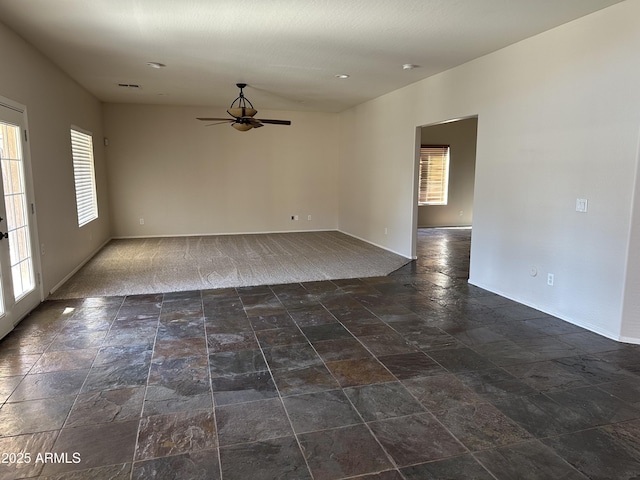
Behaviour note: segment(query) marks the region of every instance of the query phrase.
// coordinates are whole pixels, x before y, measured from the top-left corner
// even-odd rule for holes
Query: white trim
[[[68,274],[59,282],[51,288],[48,295],[53,294],[57,290],[76,273],[87,263],[103,248],[112,240],[109,238],[80,263],[79,265]]]
[[[408,257],[400,253],[383,246],[372,242],[363,238],[344,231],[338,229],[337,231],[344,234],[369,244],[400,256],[406,259],[410,260],[414,260],[417,258],[414,258]]]
[[[315,230],[294,230],[272,231],[265,231],[249,232],[245,231],[235,232],[213,233],[209,232],[205,233],[183,234],[167,234],[145,235],[121,236],[115,236],[111,239],[133,239],[156,238],[175,238],[188,237],[211,236],[222,236],[245,235],[277,234],[296,233],[304,233],[325,232],[340,231],[335,229],[317,229]]]
[[[540,306],[526,302],[522,300],[508,295],[501,291],[493,290],[488,287],[469,279],[468,283],[475,286],[496,294],[508,299],[537,310],[543,313],[547,314],[574,325],[585,329],[615,341],[621,342],[640,343],[640,339],[635,339],[631,337],[623,337],[616,333],[602,329],[600,326],[592,324],[588,322],[581,322],[575,319],[567,317],[557,312],[541,308]],[[629,340],[623,340],[623,338],[627,338]]]

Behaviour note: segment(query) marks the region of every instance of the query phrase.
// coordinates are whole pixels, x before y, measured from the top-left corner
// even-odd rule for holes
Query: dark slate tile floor
[[[613,341],[467,284],[470,230],[420,230],[419,259],[386,277],[245,288],[43,302],[0,345],[0,479],[33,478],[52,480],[123,479],[362,479],[395,480],[434,479],[628,479],[640,477],[640,348]]]

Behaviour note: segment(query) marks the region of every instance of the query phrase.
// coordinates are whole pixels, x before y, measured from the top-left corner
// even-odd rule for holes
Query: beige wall
[[[637,59],[640,42],[640,0],[628,0],[349,110],[341,114],[340,229],[408,256],[415,252],[412,239],[417,221],[415,156],[420,126],[462,117],[479,116],[470,282],[614,338],[621,338],[623,330],[640,343],[640,303],[630,301],[637,291],[625,288],[626,283],[638,285],[637,275],[627,277],[627,267],[639,268],[638,255],[628,264],[629,253],[638,242],[636,233],[630,243],[633,198],[638,195],[637,177],[640,118],[640,65]],[[589,199],[589,213],[575,212],[576,198]],[[547,273],[555,273],[555,286],[547,286]],[[531,267],[536,265],[539,275],[530,276]]]
[[[476,150],[477,118],[471,118],[463,120],[425,127],[421,128],[421,145],[450,145],[450,155],[448,199],[447,205],[427,205],[418,207],[418,227],[459,226],[468,226],[472,224]]]
[[[48,294],[51,289],[97,250],[109,237],[109,217],[106,172],[102,142],[101,104],[42,55],[0,23],[0,63],[2,70],[0,77],[0,95],[25,106],[27,114],[38,230],[40,243],[44,244],[44,254],[41,258],[44,295]],[[97,179],[99,219],[81,228],[78,228],[70,140],[70,128],[72,124],[94,133],[95,142],[94,149]]]
[[[111,199],[112,233],[114,237],[155,236],[297,231],[337,229],[337,114],[260,111],[267,118],[291,119],[292,126],[269,125],[246,132],[239,132],[227,125],[207,126],[195,118],[199,116],[222,116],[224,112],[205,108],[107,104],[104,108],[105,129],[109,142],[107,153]],[[299,221],[291,221],[291,215],[298,215]]]

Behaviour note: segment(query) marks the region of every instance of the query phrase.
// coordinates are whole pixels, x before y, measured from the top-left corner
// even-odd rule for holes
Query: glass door
[[[26,143],[24,114],[18,108],[0,103],[0,164],[2,175],[0,186],[0,195],[3,199],[0,206],[0,338],[7,334],[23,316],[40,303],[41,294],[37,285],[32,225],[33,205],[29,191],[30,179],[25,175],[28,170],[25,159]]]

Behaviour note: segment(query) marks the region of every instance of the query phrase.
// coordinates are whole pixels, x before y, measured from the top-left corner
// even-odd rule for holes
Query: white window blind
[[[95,181],[94,161],[92,135],[71,128],[71,139],[76,196],[78,219],[78,225],[82,226],[90,222],[98,217],[97,199]]]
[[[422,145],[420,151],[419,190],[419,196],[418,201],[419,205],[446,205],[448,200],[449,155],[449,146],[440,146]]]

